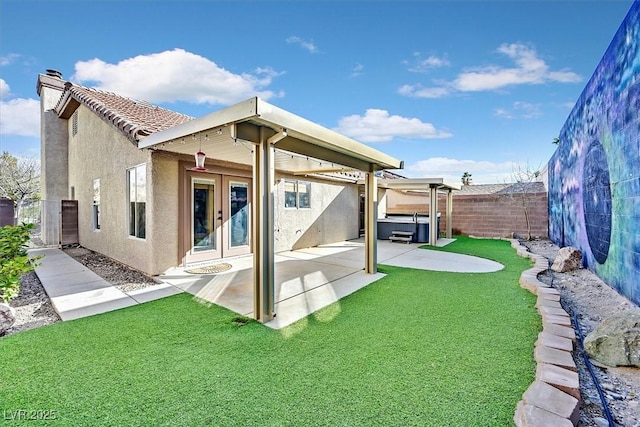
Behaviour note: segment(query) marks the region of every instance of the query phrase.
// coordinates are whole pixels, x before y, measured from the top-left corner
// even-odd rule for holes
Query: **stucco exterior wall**
[[[146,240],[128,236],[127,211],[127,195],[128,191],[126,169],[146,162],[147,179],[146,194],[148,208],[154,205],[152,186],[152,170],[150,154],[139,149],[112,127],[82,105],[77,110],[78,118],[78,127],[76,136],[71,133],[72,119],[68,120],[69,132],[69,188],[74,187],[75,198],[78,202],[78,224],[80,244],[89,249],[99,252],[139,270],[149,273],[155,273],[152,262],[154,249],[153,240],[156,234],[151,217],[151,213],[147,210],[147,227]],[[100,196],[101,230],[93,230],[93,179],[100,179]]]
[[[153,248],[150,254],[150,274],[159,274],[178,264],[180,257],[178,253],[179,225],[179,210],[180,206],[179,195],[179,162],[176,156],[160,153],[152,153],[151,171],[147,181],[152,184],[150,189],[152,202],[147,208],[147,240],[151,235]]]
[[[324,182],[312,179],[278,174],[276,184],[274,198],[275,205],[274,220],[275,228],[274,235],[276,252],[313,246],[340,241],[358,238],[359,234],[358,216],[359,210],[359,191],[357,185],[337,182]],[[284,179],[299,180],[311,183],[311,194],[310,199],[311,209],[285,208],[284,187]]]
[[[559,146],[548,164],[549,178],[549,220],[550,238],[560,246],[574,246],[582,251],[584,264],[605,282],[636,303],[640,304],[640,194],[640,66],[640,2],[635,1],[562,128],[559,135]]]

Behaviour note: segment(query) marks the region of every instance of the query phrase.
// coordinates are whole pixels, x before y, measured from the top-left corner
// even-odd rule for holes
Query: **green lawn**
[[[55,411],[54,425],[315,426],[436,426],[511,425],[515,406],[534,377],[533,345],[541,326],[534,308],[535,297],[518,286],[518,276],[532,264],[516,255],[507,242],[460,239],[446,250],[479,251],[507,266],[501,272],[478,274],[442,273],[382,266],[385,278],[283,330],[275,331],[255,322],[239,325],[235,314],[216,306],[204,306],[185,294],[89,318],[60,323],[0,339],[0,406],[5,424],[21,424],[8,420],[19,411]]]

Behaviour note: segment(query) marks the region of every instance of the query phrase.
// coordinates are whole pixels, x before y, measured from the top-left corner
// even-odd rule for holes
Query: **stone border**
[[[579,378],[572,354],[576,337],[569,314],[560,305],[560,294],[556,289],[539,281],[536,276],[549,268],[549,261],[543,256],[531,253],[515,239],[504,239],[509,241],[519,256],[529,258],[535,261],[535,266],[522,273],[519,282],[522,287],[537,295],[536,308],[542,319],[543,328],[535,344],[534,357],[537,364],[535,380],[523,394],[522,400],[518,402],[514,417],[514,421],[517,427],[576,426],[579,420],[579,409],[580,399]]]

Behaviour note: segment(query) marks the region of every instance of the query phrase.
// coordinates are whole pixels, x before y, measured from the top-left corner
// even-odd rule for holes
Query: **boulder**
[[[562,273],[579,269],[582,267],[582,254],[580,250],[576,248],[572,247],[565,247],[560,249],[552,265],[551,269],[557,272]]]
[[[640,367],[640,312],[635,311],[631,312],[625,312],[614,315],[606,319],[590,333],[586,337],[583,344],[586,352],[591,358],[600,363],[609,366],[631,366]]]
[[[15,316],[15,312],[13,308],[6,304],[0,302],[0,335],[2,335],[14,324],[16,319]]]

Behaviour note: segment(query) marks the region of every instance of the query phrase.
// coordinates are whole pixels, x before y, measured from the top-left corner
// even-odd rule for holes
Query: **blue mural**
[[[582,251],[584,265],[596,273],[603,281],[640,306],[640,0],[635,0],[595,71],[566,121],[559,135],[559,146],[549,162],[549,234],[552,241],[560,246],[574,246]]]

